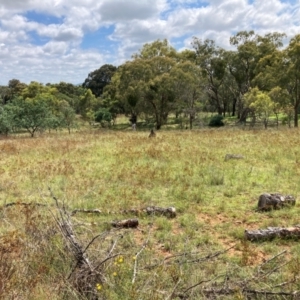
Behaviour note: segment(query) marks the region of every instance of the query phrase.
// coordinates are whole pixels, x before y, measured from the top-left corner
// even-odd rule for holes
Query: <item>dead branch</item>
[[[199,253],[186,253],[188,252],[181,253],[166,257],[160,262],[152,265],[148,265],[143,268],[146,269],[152,269],[164,264],[168,265],[177,264],[197,263],[207,261],[211,259],[213,259],[227,252],[231,249],[235,247],[236,246],[231,246],[231,247],[224,250],[209,254],[203,257],[199,257],[192,259],[180,260],[182,259],[176,259],[176,258],[184,256],[188,257],[189,256],[196,255]]]
[[[98,299],[97,293],[95,289],[95,282],[102,282],[102,277],[101,273],[94,271],[96,270],[93,266],[88,257],[86,250],[97,237],[92,240],[84,250],[76,236],[73,230],[73,226],[71,221],[70,216],[65,209],[65,207],[60,207],[58,200],[49,188],[51,196],[55,202],[59,215],[59,217],[55,217],[56,222],[61,231],[62,235],[66,241],[68,247],[73,255],[75,262],[75,266],[72,271],[68,277],[69,280],[72,280],[75,287],[79,293],[83,295],[89,299]]]
[[[205,261],[210,260],[219,256],[227,252],[231,249],[235,247],[235,246],[236,245],[232,246],[222,251],[218,251],[214,253],[210,254],[207,255],[207,256],[199,258],[188,260],[183,262],[186,263],[196,263]],[[177,263],[182,263],[182,261],[177,261]]]
[[[172,290],[171,294],[168,296],[167,296],[165,300],[167,300],[172,299],[175,294],[175,291],[177,287],[181,281],[181,279],[179,279]]]
[[[74,215],[79,212],[93,214],[91,213],[97,214],[101,214],[101,211],[98,209],[76,209],[72,211],[71,214],[72,215]]]
[[[98,209],[74,209],[71,213],[71,215],[74,215],[78,213],[96,214],[98,215],[103,214],[130,214],[138,216],[143,214],[154,215],[161,215],[165,216],[169,218],[173,218],[176,217],[176,208],[174,207],[168,207],[166,208],[154,206],[147,206],[149,207],[141,208],[135,208],[122,210],[111,212],[104,212]]]
[[[299,295],[299,291],[289,292],[276,292],[259,290],[249,289],[243,289],[239,291],[245,295],[249,294],[256,295],[275,296],[289,296],[294,297],[297,295]],[[236,294],[239,289],[225,288],[227,289],[224,288],[220,289],[203,289],[201,292],[207,296],[208,295],[214,294],[215,295],[227,295]]]
[[[258,269],[258,273],[262,272],[262,268],[267,264],[272,261],[276,259],[280,256],[284,254],[286,254],[287,250],[285,250],[272,257],[267,260],[266,261],[259,265]]]
[[[150,224],[149,229],[147,239],[146,239],[141,248],[136,254],[134,258],[134,268],[133,275],[132,284],[134,284],[137,274],[137,266],[138,258],[139,256],[146,247],[149,241],[151,228],[152,227]]]

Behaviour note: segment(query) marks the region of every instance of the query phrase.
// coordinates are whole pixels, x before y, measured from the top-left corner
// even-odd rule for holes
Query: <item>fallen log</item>
[[[285,228],[279,227],[269,227],[265,229],[251,230],[245,230],[244,237],[245,235],[245,239],[252,241],[259,240],[270,240],[276,238],[296,238],[296,239],[300,238],[300,225],[298,226],[297,224],[297,226]]]
[[[158,214],[163,215],[167,217],[172,218],[176,217],[176,209],[173,207],[164,208],[153,206],[149,206],[144,209],[145,212],[150,215],[154,214]]]
[[[257,211],[268,211],[274,209],[280,209],[286,206],[294,206],[296,202],[296,200],[294,196],[290,195],[283,195],[279,193],[264,193],[259,196]]]
[[[136,228],[139,224],[139,223],[138,219],[125,219],[127,220],[113,221],[112,220],[111,224],[113,227],[122,228]]]
[[[223,160],[227,161],[231,159],[244,159],[244,156],[239,154],[226,154],[225,157],[225,159]]]

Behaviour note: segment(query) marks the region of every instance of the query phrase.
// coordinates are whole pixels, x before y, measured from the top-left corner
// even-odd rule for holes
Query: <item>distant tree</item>
[[[99,107],[100,106],[100,102],[95,96],[90,89],[88,89],[83,96],[80,97],[79,104],[79,111],[82,116],[85,120],[92,121],[91,118],[91,116],[93,116],[95,112]]]
[[[75,110],[71,107],[67,101],[61,101],[60,104],[60,115],[59,113],[60,126],[68,129],[69,134],[71,133],[71,129],[76,127],[76,117]]]
[[[70,83],[63,82],[59,82],[61,83],[51,85],[51,86],[56,88],[57,92],[56,96],[62,101],[67,101],[71,107],[75,110],[76,113],[79,113],[80,107],[79,109],[80,97],[81,97],[86,93],[86,89],[81,86],[77,86]]]
[[[31,137],[35,137],[34,136],[37,130],[51,128],[53,121],[54,117],[48,104],[44,99],[27,99],[25,100],[21,98],[16,98],[6,106],[13,112],[14,120],[14,125],[19,128],[23,128],[30,133]]]
[[[21,95],[23,90],[25,89],[27,85],[21,82],[17,79],[10,79],[8,83],[8,92],[5,97],[5,103],[9,102],[8,101],[13,99],[13,98]]]
[[[197,38],[194,38],[192,44],[195,50],[196,54],[196,64],[200,67],[202,71],[202,75],[206,80],[205,88],[207,95],[209,98],[212,106],[216,108],[218,114],[225,114],[224,103],[227,99],[221,91],[226,73],[226,69],[227,63],[224,56],[225,52],[222,48],[216,46],[214,41],[207,39],[203,41]]]
[[[7,105],[3,106],[0,106],[0,134],[3,134],[7,136],[13,129],[14,127],[14,113],[12,109]]]
[[[265,128],[267,128],[270,116],[274,113],[275,108],[275,104],[272,100],[270,96],[265,92],[261,91],[257,88],[252,88],[254,89],[249,90],[244,96],[248,107],[252,108],[257,116],[262,120]]]
[[[243,101],[243,95],[247,93],[252,88],[257,86],[262,90],[266,91],[267,88],[271,89],[272,88],[270,79],[264,80],[265,76],[260,73],[268,70],[264,67],[258,67],[264,57],[271,55],[275,52],[279,52],[279,49],[282,45],[282,40],[285,34],[275,33],[270,33],[263,36],[259,36],[252,30],[250,31],[241,31],[230,38],[230,43],[237,48],[237,51],[231,51],[228,55],[228,68],[231,75],[235,81],[235,85],[232,85],[234,98],[237,102],[240,121],[245,121],[244,119],[247,114],[245,114],[249,109]]]
[[[287,90],[281,88],[277,86],[271,90],[268,94],[274,103],[275,111],[274,111],[277,118],[278,123],[279,113],[283,112],[285,115],[285,119],[287,122],[289,127],[291,127],[291,122],[293,118],[294,114],[294,108],[290,100],[290,96]]]
[[[8,87],[9,86],[0,86],[0,105],[3,104],[5,104],[9,99],[10,91]]]
[[[88,74],[88,77],[87,77],[82,85],[82,87],[87,88],[85,89],[90,89],[95,96],[98,97],[102,95],[104,87],[110,83],[113,76],[117,69],[118,68],[114,66],[109,64],[105,64],[98,69]]]
[[[283,68],[285,71],[285,75],[283,79],[284,86],[289,93],[290,94],[291,102],[294,108],[294,126],[298,128],[298,115],[300,107],[300,34],[298,34],[291,39],[289,44],[285,52],[285,58],[283,62]]]

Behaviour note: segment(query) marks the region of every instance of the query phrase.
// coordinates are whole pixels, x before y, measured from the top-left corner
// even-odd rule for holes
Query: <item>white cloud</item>
[[[228,38],[238,31],[254,29],[256,33],[263,34],[275,31],[288,33],[289,38],[300,32],[300,4],[293,1],[267,0],[254,0],[252,4],[245,0],[42,0],[0,0],[0,40],[1,84],[6,84],[11,78],[17,78],[27,83],[34,79],[43,82],[58,82],[62,80],[75,83],[83,82],[89,72],[99,67],[105,63],[113,63],[118,64],[130,59],[131,55],[141,49],[144,43],[163,38],[176,39],[176,43],[182,47],[190,47],[191,37],[196,36],[203,39],[208,38],[215,40],[217,45],[224,47],[230,47]],[[92,41],[86,46],[81,44],[89,33],[95,32],[102,28],[109,28],[113,31]],[[30,12],[34,12],[33,16],[37,16],[41,13],[45,16],[58,17],[50,24],[41,18],[31,19]],[[111,44],[103,49],[106,42],[113,44],[115,48],[111,49]],[[101,41],[101,48],[97,46]]]
[[[135,19],[143,20],[148,18],[152,18],[154,16],[158,16],[161,11],[167,7],[166,2],[162,0],[133,0],[129,1],[121,0],[116,0],[112,1],[105,1],[101,4],[99,8],[99,12],[101,15],[103,21],[118,22],[129,21]]]

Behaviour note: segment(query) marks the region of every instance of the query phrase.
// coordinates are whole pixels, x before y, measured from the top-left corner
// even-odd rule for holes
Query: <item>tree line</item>
[[[76,115],[80,115],[82,119],[90,123],[98,122],[104,125],[113,122],[118,114],[127,114],[133,124],[140,118],[151,120],[158,130],[166,123],[171,114],[177,117],[184,116],[189,120],[189,126],[192,130],[194,120],[201,111],[216,112],[219,116],[229,114],[244,123],[249,118],[254,122],[259,118],[267,128],[270,116],[283,117],[290,126],[298,127],[298,117],[300,101],[300,34],[294,37],[283,47],[286,36],[282,33],[269,33],[262,36],[252,31],[241,31],[231,37],[230,42],[233,50],[226,50],[216,45],[215,41],[208,39],[204,40],[194,37],[192,41],[192,49],[178,51],[165,39],[146,44],[128,61],[117,67],[109,64],[104,65],[90,73],[81,86],[76,86],[65,82],[44,85],[34,81],[27,85],[16,79],[9,80],[8,86],[0,86],[0,95],[2,102],[0,109],[0,132],[6,134],[19,128],[25,129],[33,136],[38,129],[65,127],[70,131],[76,124]]]

